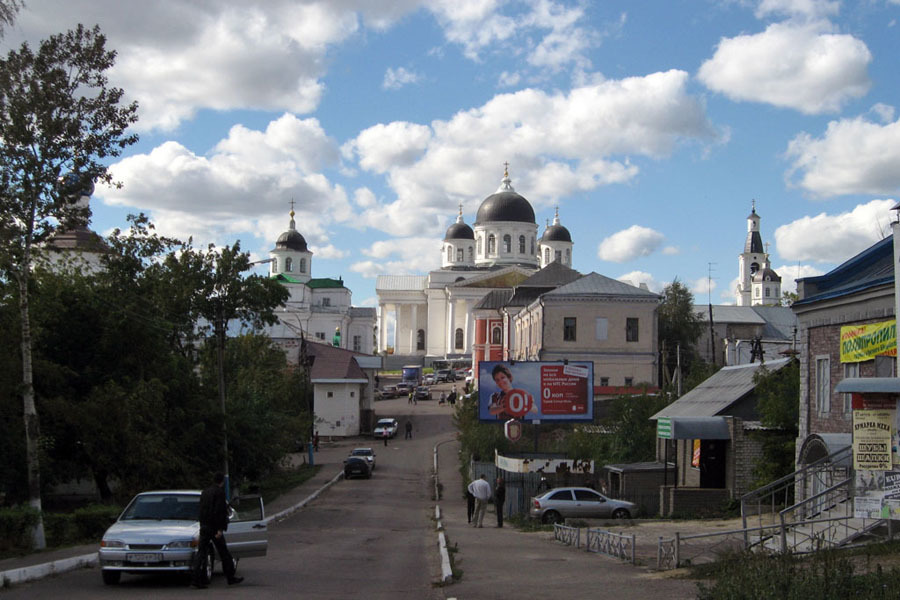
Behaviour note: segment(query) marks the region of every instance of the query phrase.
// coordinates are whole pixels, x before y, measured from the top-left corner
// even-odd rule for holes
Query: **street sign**
[[[672,439],[672,427],[671,418],[662,417],[657,420],[657,437],[664,439]]]
[[[511,442],[515,442],[521,439],[523,427],[521,422],[514,419],[510,419],[504,423],[504,433],[506,438]]]

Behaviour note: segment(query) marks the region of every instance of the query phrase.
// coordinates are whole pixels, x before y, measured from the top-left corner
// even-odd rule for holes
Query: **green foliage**
[[[477,413],[477,392],[468,399],[461,397],[455,406],[453,421],[458,430],[458,438],[460,442],[460,453],[461,467],[466,472],[470,460],[492,461],[495,449],[501,453],[507,451],[510,444],[504,435],[502,427],[498,424],[480,422]]]
[[[121,512],[121,507],[102,504],[97,504],[76,509],[68,513],[44,513],[44,521],[48,544],[52,546],[63,546],[95,542],[100,539],[105,531],[118,517]]]
[[[755,437],[762,440],[762,455],[754,467],[755,487],[760,487],[791,473],[794,469],[795,446],[798,429],[799,407],[799,362],[795,360],[777,371],[771,372],[763,367],[758,371],[754,379],[758,410],[762,424],[773,430],[756,433]]]
[[[603,423],[611,433],[607,438],[608,444],[608,452],[606,460],[609,462],[622,463],[649,461],[655,459],[656,432],[656,423],[649,418],[667,405],[667,400],[664,396],[644,394],[638,396],[618,397],[612,401],[608,419]]]
[[[814,553],[806,559],[788,555],[770,555],[751,553],[737,553],[726,557],[710,567],[706,567],[701,571],[712,579],[712,584],[699,583],[698,600],[768,600],[774,598],[785,600],[805,600],[813,597],[819,600],[843,600],[847,598],[900,598],[900,572],[896,568],[885,572],[879,565],[873,572],[861,574],[857,573],[853,563],[845,556],[832,551]]]
[[[32,543],[31,530],[39,522],[39,512],[28,506],[15,506],[17,507],[0,508],[0,555],[25,551],[31,548]]]

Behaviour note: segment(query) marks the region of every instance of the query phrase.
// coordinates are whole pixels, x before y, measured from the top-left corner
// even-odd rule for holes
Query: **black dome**
[[[464,223],[456,222],[448,228],[444,240],[457,239],[475,240],[473,229],[470,226]]]
[[[541,241],[551,241],[572,242],[571,235],[567,228],[561,225],[550,225],[544,232],[541,238]]]
[[[477,212],[476,219],[476,225],[488,222],[511,221],[535,224],[535,216],[532,206],[524,197],[513,191],[500,191],[489,196],[483,201]]]
[[[307,244],[303,236],[293,228],[281,234],[276,243],[276,249],[289,249],[294,251],[307,252],[308,250]]]

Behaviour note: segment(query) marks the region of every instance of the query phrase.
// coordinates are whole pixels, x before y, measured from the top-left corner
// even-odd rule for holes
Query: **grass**
[[[522,532],[530,532],[553,531],[553,524],[542,524],[539,520],[530,518],[529,516],[521,512],[520,514],[512,515],[506,518],[507,522]]]

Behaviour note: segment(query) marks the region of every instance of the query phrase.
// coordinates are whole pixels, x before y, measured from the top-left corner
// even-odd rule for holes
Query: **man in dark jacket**
[[[505,499],[505,483],[502,477],[497,477],[494,493],[494,500],[496,511],[497,527],[503,527],[503,514]]]
[[[220,560],[229,585],[237,584],[243,581],[243,577],[236,576],[234,561],[227,547],[224,534],[228,526],[228,508],[224,488],[224,474],[216,473],[213,484],[202,491],[199,504],[199,519],[200,527],[198,551],[195,555],[192,571],[192,585],[201,588],[207,586],[201,574],[205,568],[207,554],[206,549],[210,543],[214,544]]]

